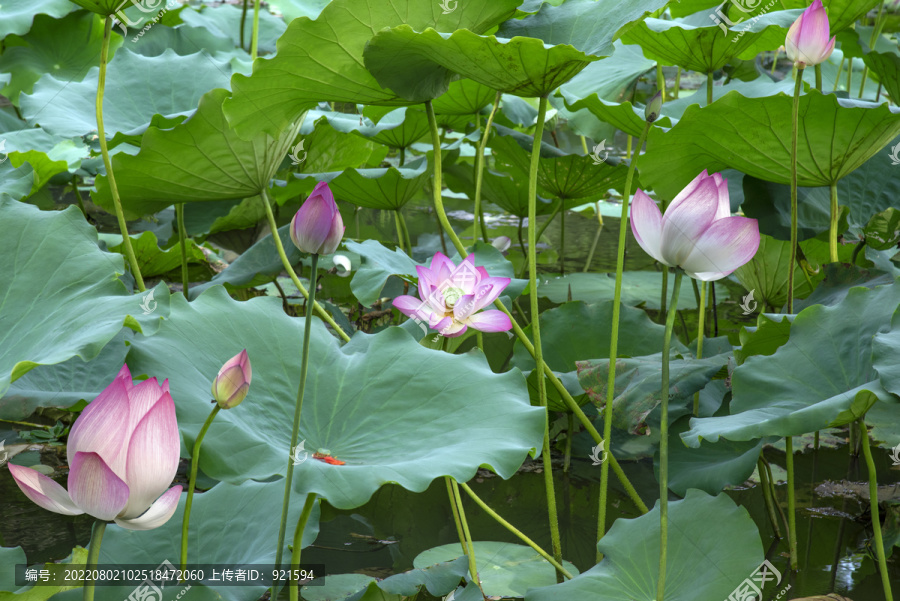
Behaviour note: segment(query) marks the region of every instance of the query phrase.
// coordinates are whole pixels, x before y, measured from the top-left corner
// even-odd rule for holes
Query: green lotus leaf
[[[0,24],[0,40],[12,34],[17,35],[26,34],[33,26],[33,20],[37,15],[45,14],[53,18],[61,18],[77,8],[68,0],[8,0],[3,3],[3,18]]]
[[[31,193],[35,179],[33,169],[30,165],[26,164],[16,169],[10,161],[6,161],[0,165],[0,199],[6,198],[18,201],[26,197]]]
[[[877,0],[829,0],[826,7],[830,26],[830,35],[834,35],[844,29],[851,26],[858,20],[879,4]],[[733,21],[743,20],[747,21],[770,12],[808,8],[808,3],[803,0],[775,0],[774,4],[760,0],[749,0],[741,4],[742,8],[736,5],[731,5],[724,13]]]
[[[193,27],[185,25],[180,25],[175,27],[155,26],[144,32],[138,43],[130,44],[130,49],[137,53],[150,57],[159,56],[170,48],[178,55],[186,56],[204,50],[218,59],[224,59],[224,55],[229,55],[240,58],[249,64],[250,55],[242,50],[238,50],[230,38],[222,37],[203,27]]]
[[[429,26],[420,33],[407,24],[379,32],[366,46],[364,56],[366,67],[380,84],[411,102],[421,102],[435,98],[446,92],[453,77],[459,75],[503,92],[525,97],[545,96],[571,78],[596,58],[585,54],[569,45],[547,46],[538,39],[522,37],[501,40],[494,36],[482,36],[465,29],[459,29],[451,34],[440,33]]]
[[[747,309],[755,310],[757,303],[763,311],[768,307],[772,310],[781,308],[787,301],[789,267],[790,263],[790,243],[772,238],[763,234],[760,238],[760,245],[752,260],[735,270],[734,275],[746,289],[751,292],[746,304]],[[812,291],[813,287],[798,269],[794,281],[794,298],[807,297]]]
[[[328,601],[352,598],[358,601],[373,599],[380,601],[400,601],[401,596],[417,596],[423,584],[431,595],[442,597],[454,591],[468,572],[467,557],[461,557],[453,560],[400,573],[381,580],[361,574],[342,574],[325,576],[323,585],[302,587],[301,592],[305,601]],[[365,591],[365,595],[354,594]]]
[[[699,490],[690,489],[683,500],[669,502],[665,600],[670,601],[688,601],[726,599],[742,581],[756,572],[764,557],[759,531],[746,509],[737,505],[725,493],[712,497]],[[605,559],[588,571],[567,582],[529,591],[525,597],[526,601],[557,601],[561,599],[577,599],[581,601],[651,601],[656,600],[660,546],[660,518],[658,502],[650,512],[637,518],[616,520],[597,546]]]
[[[538,281],[538,294],[556,303],[563,303],[569,300],[569,294],[573,300],[581,300],[591,304],[612,299],[614,295],[615,273],[572,273],[564,276]],[[623,275],[621,303],[631,306],[639,306],[643,303],[646,308],[659,310],[662,291],[662,277],[660,273],[645,271],[626,271]],[[678,309],[696,309],[696,302],[690,282],[683,280],[678,302]],[[667,298],[671,298],[674,277],[668,277]]]
[[[642,179],[662,196],[672,198],[704,168],[712,172],[731,167],[764,180],[783,184],[790,183],[791,118],[792,98],[785,94],[760,98],[746,98],[733,91],[706,107],[691,105],[673,128],[664,133],[655,127],[649,134],[646,154],[641,159]],[[900,109],[853,100],[845,100],[813,90],[800,97],[798,147],[798,186],[828,186],[854,171],[900,133]]]
[[[367,208],[391,210],[398,210],[407,204],[416,194],[420,192],[431,175],[427,168],[427,161],[422,157],[399,168],[394,167],[370,169],[347,169],[342,172],[332,173],[298,174],[298,178],[304,178],[309,182],[310,191],[317,181],[326,181],[336,198]]]
[[[53,137],[57,141],[51,148],[46,151],[34,149],[30,150],[9,152],[9,159],[12,166],[18,168],[27,163],[33,170],[33,183],[30,193],[34,193],[40,189],[54,176],[60,173],[74,172],[82,165],[82,160],[88,157],[90,152],[89,148],[78,139],[59,139],[59,137]],[[18,134],[39,133],[39,129],[31,129],[20,132],[13,132],[13,145],[17,143]]]
[[[864,61],[871,71],[877,75],[878,81],[882,84],[887,95],[891,98],[900,98],[900,56],[894,52],[883,53],[875,52],[870,52],[864,56]]]
[[[283,18],[286,23],[300,17],[304,17],[315,20],[331,0],[275,0],[269,4],[270,8],[281,12]]]
[[[224,4],[216,7],[202,6],[199,11],[188,7],[179,13],[181,20],[189,26],[206,29],[215,36],[231,39],[233,46],[239,46],[241,38],[240,31],[242,23],[242,9],[237,6]],[[276,41],[286,30],[285,22],[264,9],[259,12],[258,41],[258,50],[262,53],[270,53],[275,51]],[[253,27],[253,18],[247,18],[243,21],[245,46],[249,50]]]
[[[895,311],[893,316],[890,330],[886,332],[880,332],[875,337],[873,345],[873,367],[877,372],[885,389],[895,395],[900,396],[900,366],[896,360],[897,342],[900,337],[900,311]]]
[[[598,119],[611,125],[623,131],[632,136],[640,137],[646,122],[644,118],[645,109],[634,106],[629,101],[619,104],[601,99],[596,93],[587,97],[571,103],[566,99],[565,103],[569,110],[576,111],[586,109]],[[669,117],[664,115],[652,123],[654,127],[661,127],[670,128],[673,124]]]
[[[81,81],[99,60],[104,27],[102,18],[93,13],[79,11],[58,19],[42,13],[36,16],[31,31],[23,36],[10,36],[3,41],[7,47],[0,58],[0,70],[12,74],[11,80],[0,92],[16,104],[20,92],[31,93],[35,83],[47,72],[59,79],[72,82]],[[110,58],[122,42],[122,36],[112,32],[110,43]]]
[[[822,265],[822,280],[812,294],[802,299],[796,299],[794,303],[794,309],[799,312],[808,307],[818,304],[830,306],[839,303],[844,299],[851,288],[858,287],[873,288],[878,286],[891,284],[899,273],[893,266],[888,270],[884,270],[880,264],[871,269],[843,263],[834,263]],[[867,249],[866,256],[871,259],[874,251]]]
[[[126,215],[134,217],[157,212],[174,203],[239,199],[255,196],[266,187],[293,142],[299,123],[281,133],[277,140],[263,134],[249,143],[241,140],[228,125],[222,113],[222,103],[230,94],[227,90],[215,89],[204,95],[194,116],[188,121],[168,130],[149,128],[142,139],[140,152],[135,157],[120,153],[113,157],[113,166]],[[107,178],[101,175],[97,180],[97,190],[93,197],[97,204],[112,211],[112,201]]]
[[[389,151],[366,137],[351,134],[335,127],[327,117],[319,117],[315,122],[311,122],[308,114],[300,130],[301,135],[300,142],[294,145],[290,154],[291,162],[303,161],[293,167],[296,171],[309,174],[314,173],[340,171],[350,168],[356,168],[368,165],[380,165]]]
[[[311,333],[310,362],[299,435],[307,454],[295,468],[294,489],[298,494],[319,493],[334,507],[345,509],[362,506],[380,486],[390,481],[417,492],[425,490],[434,478],[447,475],[466,482],[481,465],[489,466],[503,478],[512,477],[526,456],[541,446],[545,411],[529,406],[524,381],[520,373],[493,374],[482,355],[452,355],[426,349],[399,328],[389,328],[374,335],[358,334],[343,348],[317,319]],[[223,363],[243,347],[253,362],[254,380],[249,396],[237,410],[220,413],[204,438],[200,469],[211,478],[234,483],[267,478],[284,471],[289,458],[293,404],[299,380],[303,320],[285,315],[277,298],[255,298],[243,303],[230,299],[223,288],[213,287],[189,304],[175,294],[170,315],[153,337],[137,337],[127,358],[133,373],[164,374],[169,378],[173,397],[186,400],[176,405],[179,427],[189,446],[208,414],[209,384]],[[314,452],[327,453],[346,464],[336,466],[311,457]],[[397,428],[417,431],[416,437],[397,438]],[[463,426],[457,416],[467,415]]]
[[[887,250],[892,248],[896,248],[900,239],[900,212],[891,207],[881,212],[874,215],[864,229],[864,235],[867,246],[879,250]]]
[[[713,0],[681,0],[677,4],[667,7],[673,18],[680,18],[695,14],[706,9],[716,7],[720,4]]]
[[[417,31],[431,26],[440,31],[454,31],[461,28],[483,33],[513,15],[520,0],[467,0],[451,13],[442,15],[438,5],[417,0],[399,0],[389,3],[378,0],[332,0],[315,20],[300,18],[291,21],[286,32],[278,39],[276,56],[269,60],[257,60],[252,77],[236,75],[231,85],[235,95],[225,108],[229,121],[241,136],[250,137],[260,130],[276,135],[303,111],[321,101],[403,106],[410,103],[395,94],[382,88],[364,66],[363,51],[366,43],[382,29],[406,23]]]
[[[109,64],[104,100],[104,123],[107,136],[111,137],[117,132],[132,134],[144,132],[155,113],[169,117],[191,114],[204,94],[213,88],[228,86],[232,68],[227,62],[217,60],[204,52],[181,57],[170,50],[157,57],[146,57],[124,48],[119,50]],[[50,132],[67,137],[84,135],[97,129],[95,103],[98,68],[93,68],[81,82],[58,79],[51,73],[46,74],[35,84],[33,94],[22,94],[19,99],[22,114],[30,125],[38,124]]]
[[[485,595],[496,597],[523,597],[529,589],[550,584],[556,581],[556,570],[531,547],[509,543],[489,541],[473,541],[477,570]],[[447,561],[461,556],[459,543],[439,546],[422,552],[413,561],[413,566],[422,567],[438,562]],[[578,574],[577,568],[570,562],[564,560],[563,565],[572,575]]]
[[[157,299],[151,305],[156,311],[145,317],[142,310],[143,297],[130,294],[117,276],[125,271],[121,255],[104,252],[98,248],[96,229],[86,222],[82,213],[74,206],[62,211],[42,212],[35,207],[10,200],[0,199],[0,216],[6,232],[0,239],[0,256],[5,267],[0,273],[0,285],[5,299],[0,319],[1,342],[0,347],[0,395],[5,394],[11,383],[36,366],[61,363],[77,355],[86,361],[93,359],[125,324],[138,330],[165,315],[168,296],[164,285],[154,290]]]
[[[478,113],[485,107],[492,103],[495,96],[495,90],[490,87],[468,79],[451,82],[447,92],[433,100],[433,108],[436,114],[443,115],[470,115]]]
[[[134,252],[142,275],[148,278],[156,277],[180,268],[182,264],[182,257],[180,243],[164,250],[160,248],[156,235],[150,231],[146,231],[138,236],[130,236]],[[186,243],[188,263],[205,263],[206,259],[204,254],[193,240],[187,239]],[[121,234],[100,234],[100,239],[106,242],[108,249],[114,252],[124,253]]]
[[[507,174],[485,169],[482,175],[482,197],[483,201],[497,205],[505,211],[520,218],[526,218],[528,214],[528,207],[529,199],[527,178],[514,177]],[[453,165],[444,170],[444,176],[448,186],[451,190],[464,193],[472,200],[475,196],[474,170],[468,165]],[[538,195],[536,209],[536,215],[546,215],[554,212],[556,204]]]
[[[570,102],[596,94],[599,98],[610,101],[623,102],[626,98],[630,99],[633,85],[640,76],[655,66],[655,62],[645,58],[639,47],[632,45],[624,45],[620,40],[614,43],[614,55],[592,63],[566,83],[560,86],[559,93]]]
[[[0,547],[0,558],[3,558],[0,562],[0,591],[14,592],[20,588],[15,583],[15,565],[27,563],[26,555],[22,547]]]
[[[814,305],[800,312],[791,324],[789,340],[770,355],[748,357],[732,374],[733,399],[730,405],[731,415],[691,420],[691,430],[682,434],[682,439],[691,447],[698,447],[702,438],[715,443],[720,437],[735,441],[745,441],[767,436],[794,436],[848,423],[864,414],[877,400],[896,402],[882,386],[873,369],[873,336],[888,328],[895,309],[900,303],[900,287],[896,283],[872,289],[852,288],[841,302],[832,306]]]
[[[739,336],[741,347],[734,350],[734,354],[738,365],[742,364],[748,357],[756,355],[771,355],[788,341],[790,333],[790,329],[794,316],[781,314],[769,314],[761,313],[757,320],[757,326],[746,326],[741,329]]]

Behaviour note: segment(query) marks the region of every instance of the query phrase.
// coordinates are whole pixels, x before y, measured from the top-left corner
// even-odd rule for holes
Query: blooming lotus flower
[[[507,331],[513,327],[509,317],[500,310],[481,310],[496,299],[510,282],[510,278],[500,277],[490,277],[484,267],[475,267],[474,255],[470,255],[458,266],[439,251],[433,258],[429,269],[417,265],[419,298],[407,295],[394,298],[393,305],[404,314],[414,319],[423,321],[446,337],[456,337],[461,335],[470,327],[483,332],[494,332]]]
[[[829,38],[830,27],[827,15],[821,0],[815,0],[790,27],[785,42],[785,50],[789,59],[793,61],[796,67],[804,67],[823,63],[831,54],[835,45],[835,37]]]
[[[681,267],[690,277],[704,281],[713,281],[723,278],[752,259],[758,249],[760,238],[757,220],[731,215],[727,182],[718,172],[710,176],[705,169],[677,195],[663,215],[653,201],[641,190],[636,191],[631,210],[631,229],[640,246],[653,258],[669,267]]]
[[[302,251],[312,254],[331,254],[336,250],[342,239],[345,229],[341,216],[331,191],[326,182],[319,182],[291,221],[290,236],[295,246]]]
[[[67,457],[69,466],[68,491],[50,478],[30,468],[9,464],[9,469],[18,486],[27,497],[45,509],[65,515],[88,514],[102,521],[113,520],[122,527],[134,530],[146,530],[162,526],[176,510],[182,488],[180,484],[166,490],[174,478],[179,460],[180,443],[173,400],[169,393],[168,379],[160,386],[155,378],[133,385],[128,367],[124,365],[113,382],[87,406],[72,427],[68,438]]]
[[[246,349],[237,355],[228,360],[219,371],[212,385],[212,393],[213,397],[222,409],[229,409],[237,406],[243,401],[247,394],[252,376],[251,366]]]

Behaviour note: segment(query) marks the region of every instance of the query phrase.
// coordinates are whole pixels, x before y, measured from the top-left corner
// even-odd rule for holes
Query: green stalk
[[[661,273],[662,281],[659,318],[664,320],[667,313],[667,303],[668,281],[668,274],[669,276],[668,266],[662,264],[662,271]]]
[[[178,223],[179,242],[181,253],[181,258],[182,278],[183,294],[186,300],[189,300],[189,284],[187,255],[186,244],[186,229],[184,223],[184,203],[178,203],[175,205],[176,211],[176,219]]]
[[[548,553],[540,547],[523,533],[503,518],[491,508],[465,483],[459,484],[475,502],[480,507],[490,516],[509,531],[533,549],[567,578],[572,580],[573,576],[567,570]]]
[[[88,552],[86,568],[89,573],[97,565],[101,543],[106,527],[106,522],[97,520],[94,524]],[[83,601],[93,601],[94,597],[94,580],[86,577],[83,584]]]
[[[189,523],[199,463],[199,457],[202,442],[210,426],[221,407],[216,404],[203,425],[193,445],[192,452],[190,477],[187,489],[187,495],[183,517],[180,562],[181,570],[185,570],[187,562]]]
[[[433,200],[435,207],[435,213],[441,226],[441,233],[445,232],[461,256],[467,256],[467,251],[452,228],[445,212],[441,195],[440,139],[435,117],[430,101],[426,101],[425,106],[432,134],[432,142],[435,149]],[[567,406],[575,415],[597,444],[602,444],[603,440],[590,420],[559,379],[545,363],[543,369],[545,377],[551,382]],[[611,467],[637,509],[644,515],[649,509],[639,496],[613,455],[607,455]],[[510,318],[515,335],[531,355],[535,354],[534,345],[507,308],[498,299],[494,303],[494,307],[503,312]]]
[[[590,152],[587,145],[586,140],[584,135],[579,135],[583,151],[585,155],[591,154],[590,153]]]
[[[247,11],[248,7],[248,0],[243,0],[242,13],[240,23],[240,46],[243,51],[245,48],[245,36],[244,32],[246,20]]]
[[[476,226],[474,229],[474,238],[479,230],[478,224],[480,223],[480,229],[483,241],[489,243],[488,235],[483,215],[481,203],[481,196],[484,161],[484,152],[490,133],[491,126],[500,103],[502,93],[497,90],[492,108],[487,120],[482,137],[476,149],[476,153],[474,166],[475,170],[475,184],[474,217],[476,221]]]
[[[560,275],[564,275],[565,271],[565,215],[566,211],[563,207],[560,212]],[[561,198],[561,207],[565,201]]]
[[[399,150],[399,165],[402,166],[405,164],[405,152],[406,148],[402,146]]]
[[[847,85],[848,97],[851,89],[852,77],[853,57],[850,57],[848,61]]]
[[[273,237],[277,252],[281,258],[283,266],[295,285],[320,318],[333,328],[336,333],[346,342],[350,342],[350,337],[337,324],[328,312],[320,305],[315,300],[310,298],[310,294],[300,280],[294,270],[284,250],[278,231],[274,216],[266,190],[261,190],[261,196],[266,212],[268,221]]]
[[[822,75],[821,64],[817,64],[814,66],[815,78],[815,86],[818,91],[822,92]]]
[[[568,473],[570,467],[571,455],[571,443],[575,425],[574,424],[574,415],[571,413],[567,413],[567,432],[565,447],[563,472]]]
[[[797,260],[798,228],[797,222],[798,218],[797,191],[797,155],[799,108],[799,99],[802,83],[803,67],[800,67],[797,72],[793,99],[792,112],[791,163],[791,231],[788,285],[788,313],[793,313],[794,279],[795,264]]]
[[[543,360],[540,331],[539,308],[537,289],[536,231],[537,189],[537,177],[539,165],[541,141],[548,102],[547,95],[540,98],[530,165],[528,195],[529,202],[528,223],[528,253],[531,324],[534,349],[534,358],[538,372],[537,382],[538,386],[538,396],[541,407],[545,408],[546,418],[543,440],[542,458],[553,555],[557,562],[562,563],[562,555],[550,451],[549,423],[550,417],[547,407],[546,383],[543,374],[545,365]],[[557,580],[561,581],[563,574],[557,570]],[[559,199],[562,208],[563,199]]]
[[[290,601],[297,601],[299,594],[299,583],[295,583],[294,575],[293,571],[295,566],[299,566],[301,559],[303,533],[317,498],[316,493],[309,493],[295,529],[291,557],[291,565],[289,595]],[[279,562],[276,559],[276,569],[278,569]]]
[[[871,451],[867,428],[863,417],[858,420],[861,443],[869,477],[869,485],[870,507],[876,555],[885,595],[885,601],[893,601],[890,581],[887,567],[879,513],[876,468]]]
[[[603,445],[607,461],[602,462],[601,473],[597,540],[601,539],[605,533],[610,463],[615,470],[617,464],[610,450],[609,442],[611,437],[612,417],[612,406],[615,382],[615,364],[618,354],[618,340],[625,250],[631,189],[637,159],[651,126],[647,121],[639,139],[637,147],[629,165],[622,197],[622,208],[620,217],[613,305],[613,314],[611,319],[610,364],[607,385],[607,396],[604,408],[604,428],[603,437],[598,442]],[[598,562],[601,557],[598,550]],[[589,431],[594,429],[592,425]]]
[[[291,487],[294,468],[293,453],[297,443],[308,368],[310,334],[312,327],[312,312],[310,308],[315,301],[316,288],[315,284],[319,254],[311,254],[311,270],[309,302],[305,316],[304,336],[303,341],[300,377],[294,415],[286,478],[275,560],[276,570],[281,563],[290,498],[292,492]],[[276,591],[273,590],[272,599],[276,598]],[[274,238],[278,238],[276,231]],[[309,496],[306,503],[309,504]],[[295,553],[300,552],[296,548]]]
[[[407,250],[404,246],[404,238],[402,228],[400,222],[399,211],[395,210],[394,215],[395,226],[397,235],[398,246],[401,251],[407,252]]]
[[[782,538],[774,508],[774,501],[772,497],[765,465],[763,463],[762,459],[759,459],[757,465],[760,481],[760,486],[762,490],[764,501],[769,518],[772,524],[773,530],[777,538]]]
[[[838,245],[837,241],[838,237],[839,215],[838,206],[838,199],[836,183],[832,182],[830,186],[830,217],[829,244],[830,262],[835,263],[839,261],[838,252]]]
[[[456,506],[463,531],[465,546],[464,551],[468,558],[469,570],[474,583],[481,589],[481,583],[477,571],[476,558],[472,539],[466,518],[458,484],[453,478],[447,477],[448,487],[451,494],[451,503]]]
[[[781,506],[776,497],[776,483],[769,463],[761,453],[760,457],[765,466],[770,489],[771,496],[774,502],[774,506],[778,512],[781,519],[781,523],[784,528],[789,530],[788,521]]]
[[[251,61],[255,61],[257,57],[258,52],[259,22],[260,0],[254,0],[254,7],[253,24],[251,42]]]
[[[456,503],[454,497],[450,477],[445,477],[445,482],[447,489],[450,502],[450,506],[461,547],[464,554],[468,556],[468,549],[466,545],[465,536]]]
[[[110,193],[113,201],[119,228],[123,238],[123,247],[140,293],[146,290],[140,269],[128,234],[127,227],[119,194],[110,158],[105,133],[103,117],[103,103],[113,15],[106,16],[100,59],[96,99],[96,118],[98,130],[98,139],[110,189]]]
[[[657,63],[656,72],[657,85],[657,89],[661,91],[662,94],[661,99],[664,104],[666,100],[665,79],[663,73],[661,64]]]
[[[796,511],[795,502],[794,479],[793,450],[792,437],[785,437],[786,453],[786,460],[788,507],[788,521],[790,560],[791,569],[795,571],[798,569],[798,558],[796,528]]]
[[[665,589],[667,553],[668,513],[668,404],[669,388],[669,353],[676,311],[683,273],[681,269],[677,268],[675,273],[674,288],[672,294],[672,298],[667,316],[662,355],[661,419],[660,428],[660,463],[659,467],[660,501],[660,557],[656,601],[663,601]]]
[[[678,99],[680,90],[681,76],[682,72],[682,68],[678,67],[677,69],[675,82],[674,87],[672,94],[672,99]]]
[[[713,93],[713,73],[711,70],[707,75],[707,83],[706,87],[707,95],[707,106],[712,103]]]
[[[399,219],[399,223],[404,237],[406,248],[410,255],[412,255],[412,246],[411,242],[408,228],[404,217],[402,214],[402,210],[398,209],[396,213]]]
[[[627,136],[626,151],[626,159],[631,159],[632,157],[632,151],[633,137],[629,135]]]
[[[699,322],[698,326],[697,343],[697,358],[702,359],[703,343],[705,335],[705,321],[707,289],[707,282],[700,282],[700,298],[698,314],[698,318]],[[695,393],[693,401],[693,416],[699,417],[699,391]]]
[[[846,57],[842,57],[841,61],[840,61],[838,70],[834,80],[835,82],[833,91],[837,91],[839,84],[839,79],[841,75],[843,68],[844,62]]]
[[[603,219],[600,211],[599,200],[596,206],[598,221],[599,221],[598,226],[583,269],[582,272],[588,272],[596,250],[603,227]]]

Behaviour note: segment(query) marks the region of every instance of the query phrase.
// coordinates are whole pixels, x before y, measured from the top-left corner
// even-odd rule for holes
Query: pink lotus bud
[[[815,0],[790,27],[785,42],[785,50],[789,59],[793,61],[796,67],[803,67],[817,65],[828,59],[835,47],[835,37],[829,38],[830,26],[826,12],[820,0]]]
[[[222,409],[230,409],[235,407],[243,401],[247,394],[252,376],[252,370],[246,349],[227,361],[219,371],[212,385],[212,395]]]
[[[312,254],[331,254],[336,250],[342,239],[345,229],[340,213],[327,183],[319,182],[291,221],[290,235],[293,242],[299,250]]]

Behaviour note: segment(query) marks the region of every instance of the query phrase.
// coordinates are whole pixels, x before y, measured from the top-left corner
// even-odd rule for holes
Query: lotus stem
[[[661,91],[662,97],[662,102],[665,103],[666,99],[665,82],[665,78],[663,73],[661,64],[657,63],[656,70],[657,88]]]
[[[394,214],[394,219],[396,230],[398,245],[401,251],[408,252],[408,251],[404,246],[404,238],[402,228],[400,222],[399,211],[395,209]]]
[[[767,471],[762,459],[759,459],[757,465],[763,497],[767,512],[773,528],[775,535],[778,539],[782,538],[774,508],[774,502],[768,480]]]
[[[821,64],[817,64],[814,66],[815,78],[815,86],[818,91],[822,93],[822,86],[823,88],[822,79],[822,73]]]
[[[319,254],[311,254],[311,261],[310,294],[305,319],[300,376],[293,421],[291,441],[285,483],[282,511],[279,528],[275,561],[276,570],[281,563],[290,498],[294,464],[293,456],[297,443],[308,369],[310,338],[312,326],[312,306],[315,301],[316,286],[315,285]],[[273,590],[272,599],[276,599],[276,591]],[[310,503],[309,499],[315,495],[309,495],[306,504]],[[298,523],[298,529],[302,532],[302,528]],[[295,548],[295,553],[299,554],[299,550]],[[276,230],[274,237],[278,238]]]
[[[664,323],[665,316],[667,315],[667,304],[668,282],[668,277],[669,273],[667,265],[662,265],[661,280],[662,280],[660,304],[659,318]]]
[[[606,402],[604,408],[604,430],[602,439],[596,441],[603,446],[607,460],[602,463],[601,472],[597,540],[601,540],[605,533],[610,463],[614,469],[618,466],[611,452],[609,443],[612,433],[612,407],[615,383],[615,369],[618,353],[618,341],[624,260],[631,190],[636,164],[636,160],[643,146],[651,125],[647,121],[639,138],[635,153],[629,165],[623,192],[616,260],[616,275],[614,288],[613,311],[611,322],[611,331]],[[599,550],[597,559],[599,562],[600,556]]]
[[[838,250],[838,234],[839,218],[838,195],[836,182],[832,182],[830,186],[830,217],[829,240],[829,244],[830,262],[835,263],[839,261]]]
[[[475,186],[474,215],[476,226],[474,229],[473,237],[477,237],[479,229],[479,223],[482,238],[485,243],[489,243],[489,239],[485,222],[484,223],[483,209],[481,203],[481,198],[484,162],[484,152],[490,133],[491,126],[501,101],[502,93],[497,90],[492,108],[487,119],[481,139],[476,149],[475,164]]]
[[[795,502],[793,452],[792,436],[785,437],[786,455],[787,489],[788,501],[788,521],[790,560],[791,570],[797,571],[799,564],[798,559],[796,525],[796,509]]]
[[[839,85],[839,79],[842,73],[843,68],[846,57],[842,57],[835,77],[833,91],[837,92]]]
[[[602,215],[600,212],[599,200],[596,205],[597,215],[599,221],[598,226],[583,269],[582,272],[588,272],[592,262],[603,228],[603,222]]]
[[[412,246],[408,228],[404,217],[401,209],[397,209],[396,213],[398,217],[399,222],[404,238],[407,251],[412,257]]]
[[[713,98],[713,73],[711,70],[707,75],[706,89],[707,95],[707,106],[712,104]]]
[[[852,81],[853,57],[850,57],[848,60],[847,86],[848,97],[851,89]]]
[[[302,544],[303,534],[310,515],[317,499],[316,493],[308,493],[307,497],[295,530],[292,548],[291,558],[289,595],[290,601],[297,601],[299,597],[299,585],[294,576],[295,566],[299,566],[301,561]],[[280,564],[276,561],[276,570]]]
[[[189,300],[189,287],[188,266],[186,244],[186,229],[184,223],[184,203],[178,203],[175,205],[176,215],[176,219],[178,223],[178,230],[181,255],[181,264],[182,278],[183,294],[186,300]]]
[[[586,140],[584,135],[579,136],[583,151],[585,155],[591,154],[590,153],[590,152],[587,145]]]
[[[402,166],[405,164],[405,154],[406,148],[404,147],[400,147],[399,152],[399,165]]]
[[[660,503],[660,557],[656,601],[663,601],[665,589],[667,554],[668,513],[668,407],[669,385],[669,354],[679,293],[684,272],[680,268],[676,268],[672,298],[666,321],[662,355],[661,419],[660,428],[660,460],[659,469]]]
[[[700,282],[700,298],[698,314],[697,355],[697,359],[702,359],[703,345],[705,334],[705,321],[707,290],[708,287],[707,282]],[[699,417],[699,406],[700,392],[698,391],[694,394],[693,405],[693,413],[694,417]]]
[[[457,517],[461,525],[463,538],[460,540],[463,545],[463,550],[468,559],[469,570],[474,583],[481,589],[481,584],[477,569],[476,558],[472,539],[466,518],[458,484],[452,477],[444,477],[446,478],[451,504],[454,508],[454,512]]]
[[[451,484],[451,479],[449,476],[444,478],[447,489],[450,502],[450,506],[461,547],[464,554],[468,556],[468,549],[466,543],[465,536],[460,518],[458,509],[455,500]]]
[[[878,498],[878,488],[876,470],[871,451],[867,428],[863,417],[858,420],[860,439],[869,477],[870,508],[872,520],[873,536],[875,544],[875,551],[885,595],[885,601],[893,601],[891,586],[887,566],[879,513]]]
[[[627,136],[626,149],[626,159],[631,159],[632,157],[632,151],[633,137],[629,135]]]
[[[575,426],[574,421],[574,414],[568,412],[567,417],[567,433],[565,445],[564,462],[563,472],[568,473],[569,472],[571,457],[571,447],[572,435],[573,435]]]
[[[674,87],[672,93],[672,99],[679,99],[680,86],[681,80],[682,68],[679,66],[677,69]]]
[[[425,106],[431,130],[435,161],[434,167],[433,199],[435,206],[435,212],[441,227],[440,232],[445,232],[461,256],[466,256],[467,251],[452,228],[445,212],[441,196],[441,180],[440,139],[435,117],[430,101],[426,101]],[[584,412],[578,405],[559,379],[545,363],[543,366],[545,377],[551,382],[566,404],[597,443],[602,445],[602,438]],[[607,455],[609,463],[635,506],[643,515],[649,511],[646,505],[642,500],[618,463],[612,455]],[[534,357],[535,351],[534,346],[509,310],[499,299],[494,302],[494,306],[509,316],[516,336],[530,354]]]
[[[276,248],[285,269],[295,286],[307,300],[308,306],[312,306],[317,315],[324,321],[346,342],[350,342],[350,336],[344,332],[341,328],[321,305],[319,305],[306,289],[301,282],[288,259],[279,235],[277,225],[270,204],[267,192],[262,189],[261,196],[265,208],[268,221]]]
[[[136,258],[128,231],[109,153],[105,132],[103,117],[103,103],[113,16],[109,15],[105,20],[99,68],[96,101],[96,118],[98,130],[98,139],[118,223],[123,239],[123,247],[140,293],[146,290],[138,262]]]
[[[780,504],[776,498],[776,483],[769,463],[762,454],[760,457],[766,469],[769,484],[772,498],[774,502],[774,506],[780,517],[782,526],[787,530],[788,528],[788,521]]]
[[[254,10],[252,31],[251,44],[251,62],[256,60],[258,53],[259,23],[260,0],[254,0]]]
[[[248,0],[243,0],[243,4],[241,17],[240,24],[240,46],[243,51],[245,48],[245,36],[244,31],[248,6]]]
[[[560,211],[560,275],[565,275],[565,215],[566,211],[562,207]],[[561,199],[561,207],[564,203],[564,199]]]
[[[191,510],[199,464],[200,451],[202,442],[208,430],[221,407],[216,403],[198,434],[192,448],[191,468],[184,512],[183,516],[180,561],[181,570],[186,570],[188,546],[189,523]]]
[[[553,557],[509,522],[504,519],[495,511],[491,508],[465,483],[458,484],[486,513],[539,554],[568,579],[572,579],[573,575],[564,568],[561,563],[556,561]]]
[[[791,231],[788,285],[788,298],[787,309],[789,314],[793,314],[794,278],[795,267],[797,260],[798,229],[797,222],[798,218],[797,191],[797,156],[799,109],[799,98],[802,85],[802,76],[804,68],[800,67],[797,73],[794,92],[792,110],[791,167]]]
[[[100,548],[103,536],[105,532],[106,522],[98,520],[94,524],[87,557],[86,570],[89,575],[92,570],[98,563]],[[94,580],[86,575],[83,585],[83,601],[93,601],[95,587]]]

